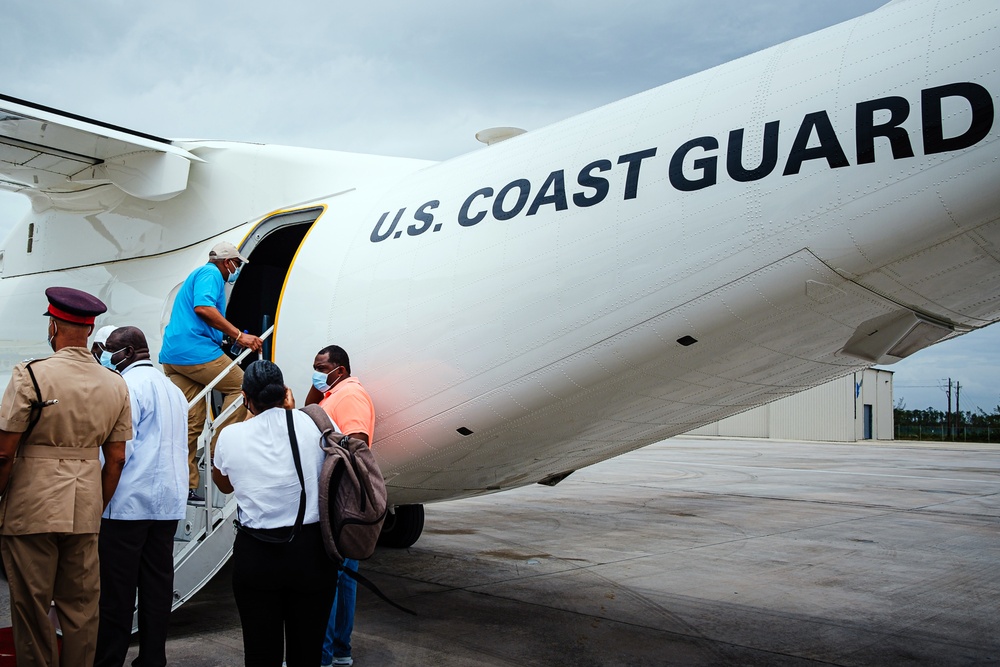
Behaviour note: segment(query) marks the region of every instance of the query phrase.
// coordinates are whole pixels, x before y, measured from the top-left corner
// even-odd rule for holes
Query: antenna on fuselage
[[[523,134],[527,131],[521,128],[509,127],[494,127],[477,132],[475,136],[478,141],[487,145],[492,145],[513,137]]]

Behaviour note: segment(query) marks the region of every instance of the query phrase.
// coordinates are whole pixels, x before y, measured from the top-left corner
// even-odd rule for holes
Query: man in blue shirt
[[[131,406],[133,438],[126,442],[124,466],[119,484],[102,516],[98,545],[101,578],[100,611],[95,667],[121,667],[125,660],[131,637],[134,604],[138,589],[139,655],[133,664],[154,667],[166,666],[165,645],[173,592],[173,539],[179,519],[186,517],[187,484],[187,402],[181,391],[152,365],[145,335],[136,327],[126,326],[114,330],[108,337],[101,355],[101,364],[120,372],[128,387]]]
[[[243,264],[249,263],[232,243],[221,242],[211,249],[208,263],[194,270],[183,283],[174,301],[170,321],[165,330],[159,360],[167,377],[180,388],[189,402],[226,369],[230,361],[221,348],[223,334],[229,335],[240,345],[259,352],[263,343],[259,337],[242,332],[225,319],[225,283],[235,283]],[[204,427],[206,414],[204,401],[200,401],[188,414],[189,503],[201,504],[206,501],[196,490],[200,481],[196,458],[197,444]],[[243,371],[235,365],[215,388],[225,396],[224,409],[241,397]],[[240,407],[218,429],[210,444],[210,452],[214,452],[218,434],[224,426],[246,419],[245,408]]]

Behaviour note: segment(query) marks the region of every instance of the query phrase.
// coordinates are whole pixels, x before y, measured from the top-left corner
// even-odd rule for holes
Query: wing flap
[[[45,194],[56,203],[61,196],[109,184],[134,197],[156,201],[167,199],[183,192],[186,187],[191,161],[203,161],[185,150],[173,145],[167,140],[0,95],[0,189],[17,192],[29,191]]]

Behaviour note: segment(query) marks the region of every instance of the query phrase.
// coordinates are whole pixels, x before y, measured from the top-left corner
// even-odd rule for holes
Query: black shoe
[[[187,500],[187,504],[192,505],[205,505],[205,498],[198,493],[196,489],[189,489]]]

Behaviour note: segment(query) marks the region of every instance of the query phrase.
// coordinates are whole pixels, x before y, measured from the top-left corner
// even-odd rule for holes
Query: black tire
[[[396,507],[394,512],[387,513],[378,541],[379,546],[394,548],[407,548],[413,545],[420,537],[424,524],[424,505],[404,505]]]

